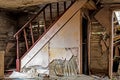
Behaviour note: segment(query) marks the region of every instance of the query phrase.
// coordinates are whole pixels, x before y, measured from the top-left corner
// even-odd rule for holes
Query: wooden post
[[[17,46],[16,46],[17,48],[16,52],[17,50],[17,54],[16,65],[16,71],[20,71],[20,66],[19,53],[19,45],[18,34],[16,37],[17,42]]]
[[[0,51],[0,79],[3,78],[4,78],[4,55],[5,51]]]
[[[79,14],[80,16],[80,26],[79,35],[80,33],[79,40],[80,38],[79,43],[80,44],[79,49],[78,59],[79,61],[78,62],[79,66],[78,64],[79,72],[81,75],[82,73],[82,14],[81,9]]]

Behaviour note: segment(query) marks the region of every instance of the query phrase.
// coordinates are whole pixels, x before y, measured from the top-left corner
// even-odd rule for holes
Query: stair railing
[[[57,19],[59,19],[61,15],[76,1],[74,0],[72,0],[69,6],[66,5],[66,2],[63,2],[64,10],[62,14],[61,14],[60,13],[60,9],[59,2],[56,2],[57,8],[56,7],[57,11],[57,17],[55,20],[53,17],[52,3],[50,4],[46,4],[36,15],[32,18],[19,30],[18,30],[14,36],[16,39],[16,45],[17,51],[16,49],[17,54],[16,65],[16,70],[19,71],[20,71],[20,58],[25,56],[27,53],[28,52],[32,49],[33,46],[37,43],[38,39],[35,39],[34,34],[34,32],[32,26],[32,22],[40,15],[44,16],[43,17],[44,26],[44,30],[42,34],[37,37],[40,38],[43,36],[44,36],[44,35],[52,26],[49,25],[53,25]],[[20,41],[26,42],[25,43],[25,49],[26,47],[25,52],[24,50],[21,54],[20,52],[20,48],[19,45]],[[49,9],[50,15],[49,13],[50,18],[50,22],[47,26],[46,13],[47,15],[46,10],[48,7]],[[31,45],[29,45],[28,35],[29,35],[29,39],[31,39]],[[30,30],[29,34],[27,30],[28,29]],[[21,40],[21,37],[23,37],[25,38]],[[38,27],[41,27],[39,25],[38,23]],[[22,53],[22,57],[21,55]]]

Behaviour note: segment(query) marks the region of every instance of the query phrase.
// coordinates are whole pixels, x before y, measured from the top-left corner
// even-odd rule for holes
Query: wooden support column
[[[80,44],[79,48],[78,61],[78,65],[79,73],[82,74],[82,16],[81,9],[79,14],[80,16],[80,26],[79,35],[80,33],[79,40],[79,44]]]

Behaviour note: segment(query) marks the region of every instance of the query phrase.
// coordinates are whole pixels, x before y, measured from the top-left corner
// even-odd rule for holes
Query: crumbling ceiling
[[[66,1],[64,0],[0,0],[0,8],[6,9],[10,9],[11,11],[11,9],[16,10],[17,8],[17,10],[26,8],[26,7],[38,5],[48,3],[56,2],[61,1]],[[101,4],[108,3],[120,3],[120,0],[94,0],[92,1],[103,3]]]
[[[19,9],[25,7],[37,5],[42,4],[54,2],[61,1],[65,1],[63,0],[0,0],[0,8],[11,9]]]

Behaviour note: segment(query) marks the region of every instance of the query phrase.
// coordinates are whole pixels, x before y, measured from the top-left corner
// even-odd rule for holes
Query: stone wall
[[[98,73],[103,74],[108,74],[108,65],[109,57],[108,59],[109,55],[108,57],[109,51],[109,49],[107,45],[106,47],[106,42],[108,38],[107,34],[106,33],[106,28],[101,26],[98,22],[94,22],[96,23],[92,23],[91,29],[90,44],[90,72],[93,74],[100,74]]]
[[[7,12],[2,12],[1,10],[0,15],[0,51],[5,51],[5,67],[7,67],[10,62],[12,58],[15,58],[15,53],[16,55],[15,50],[15,40],[13,36],[16,30],[15,31],[16,24],[16,20],[15,16],[11,16],[14,14]]]

